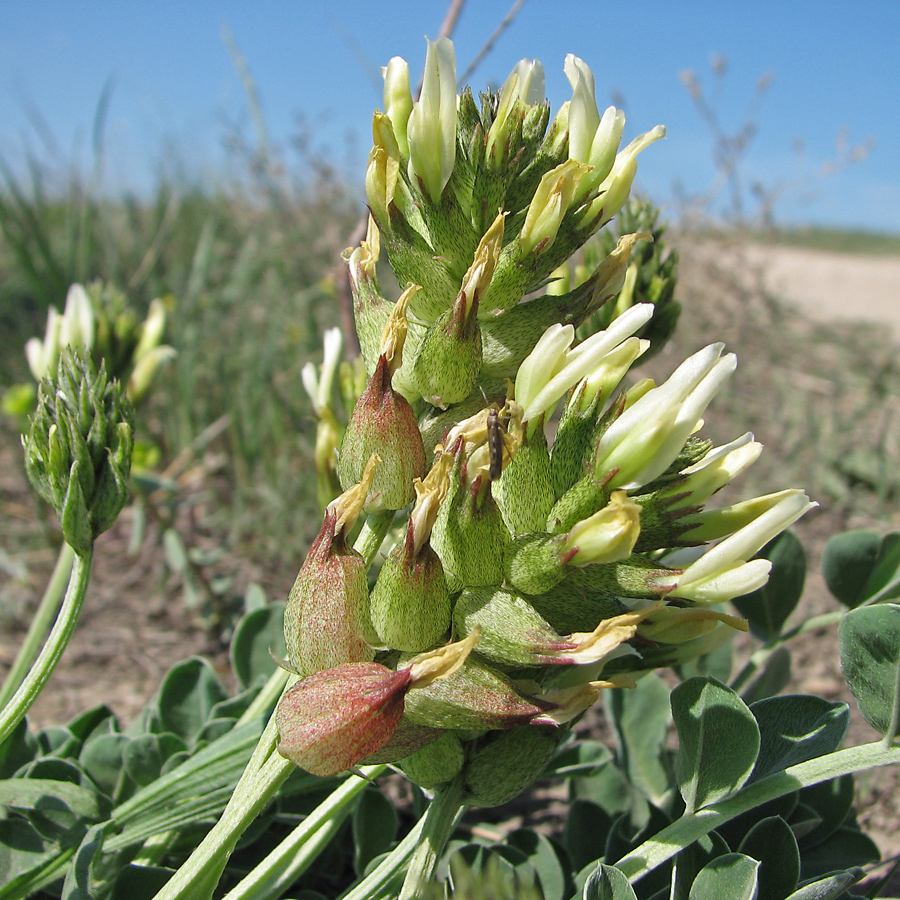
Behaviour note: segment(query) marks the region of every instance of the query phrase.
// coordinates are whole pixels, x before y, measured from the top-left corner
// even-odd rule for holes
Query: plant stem
[[[72,568],[74,559],[74,549],[63,541],[52,575],[30,625],[24,641],[0,689],[0,709],[7,704],[23,681],[37,656],[41,645],[44,641],[58,613]]]
[[[452,833],[461,812],[463,791],[461,778],[457,778],[435,790],[434,798],[424,816],[423,838],[413,853],[398,900],[415,900],[431,877],[441,854]]]
[[[397,873],[405,865],[408,858],[419,843],[425,822],[424,815],[400,843],[357,885],[341,897],[341,900],[364,900],[376,896],[384,896],[384,889],[394,878]]]
[[[886,749],[880,742],[845,749],[795,765],[751,784],[729,798],[682,817],[662,830],[614,864],[634,883],[702,836],[742,813],[769,801],[811,785],[863,770],[900,762],[900,747]]]
[[[242,834],[276,793],[293,769],[293,764],[279,755],[275,749],[277,732],[274,716],[269,721],[220,819],[177,872],[156,896],[155,900],[174,900],[179,897],[200,900],[211,897],[230,855]]]
[[[54,670],[77,625],[90,576],[93,553],[80,556],[72,552],[72,565],[64,598],[53,626],[38,656],[8,702],[6,702],[0,715],[0,745],[4,742],[26,715]],[[58,562],[54,580],[60,567]],[[41,610],[41,615],[46,614],[46,610]]]
[[[368,785],[367,779],[351,776],[298,825],[280,844],[225,896],[222,900],[268,900],[279,897],[312,863],[328,844],[354,807],[359,795]],[[361,772],[371,780],[384,772],[386,765],[364,767]]]

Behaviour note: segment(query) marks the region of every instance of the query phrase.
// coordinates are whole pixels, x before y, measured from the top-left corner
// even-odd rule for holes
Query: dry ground
[[[38,726],[62,722],[94,704],[108,703],[126,723],[148,702],[167,667],[188,655],[207,655],[227,679],[227,657],[223,649],[184,608],[178,579],[167,570],[157,531],[150,527],[137,554],[129,556],[130,516],[128,510],[98,544],[95,570],[80,627],[51,681],[33,709],[32,719]],[[860,257],[785,248],[738,245],[728,248],[682,248],[682,296],[690,296],[699,286],[716,285],[715,273],[725,271],[748,292],[768,293],[780,302],[818,320],[868,320],[891,330],[900,343],[900,257]],[[56,555],[39,547],[40,513],[23,479],[18,443],[9,428],[0,435],[0,516],[4,521],[4,532],[19,537],[0,551],[0,673],[11,663],[30,610],[36,605]],[[816,693],[829,699],[849,699],[840,674],[833,634],[809,636],[795,651],[795,690]],[[862,818],[886,853],[898,853],[898,817],[893,803],[899,781],[896,773],[883,773],[862,781]],[[250,580],[263,583],[272,599],[287,596],[295,570],[265,571],[236,554],[227,562],[239,588]],[[839,527],[827,515],[802,524],[800,536],[809,547],[814,568],[825,538]],[[832,602],[814,573],[799,615],[816,613]],[[734,307],[706,317],[710,332],[703,341],[716,339],[718,326],[728,330]],[[854,710],[853,741],[873,740],[873,734]],[[733,344],[735,335],[723,334]]]

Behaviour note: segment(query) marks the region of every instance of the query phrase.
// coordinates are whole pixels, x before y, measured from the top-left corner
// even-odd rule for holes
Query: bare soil
[[[150,701],[164,672],[174,663],[193,654],[209,657],[226,681],[229,675],[223,640],[205,627],[198,614],[185,610],[181,581],[166,565],[159,529],[150,524],[136,553],[129,552],[134,514],[126,510],[112,530],[99,540],[94,573],[80,626],[50,683],[32,710],[31,721],[38,726],[61,723],[99,702],[111,706],[125,724]],[[813,321],[868,321],[892,332],[900,342],[900,257],[860,257],[787,248],[742,245],[682,247],[681,293],[689,303],[695,296],[737,287],[748,295],[769,297]],[[11,664],[53,565],[56,551],[47,547],[54,530],[26,485],[16,434],[5,424],[0,432],[0,520],[5,541],[0,553],[0,673]],[[852,702],[840,674],[834,631],[808,636],[794,648],[794,683],[790,689]],[[900,851],[895,798],[900,791],[900,774],[894,771],[876,773],[860,782],[861,820],[887,855]],[[848,524],[826,515],[801,523],[799,534],[809,549],[813,573],[799,615],[811,615],[834,606],[816,573],[821,549],[828,536]],[[272,599],[286,596],[301,560],[269,571],[241,557],[240,548],[229,548],[226,567],[238,594],[249,581],[262,582]],[[693,320],[686,309],[685,325],[705,330],[703,342],[718,338],[717,330],[744,355],[754,352],[734,340],[748,325],[734,301],[706,305]],[[206,529],[202,504],[189,505],[192,518],[182,524],[210,544],[227,539]],[[854,708],[851,742],[870,741],[875,736]],[[209,491],[200,479],[187,489]],[[755,332],[755,341],[765,341],[765,330]],[[214,482],[214,465],[210,466],[210,482]]]

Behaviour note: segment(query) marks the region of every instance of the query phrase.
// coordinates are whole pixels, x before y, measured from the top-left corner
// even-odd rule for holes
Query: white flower
[[[409,148],[409,176],[413,181],[418,175],[433,202],[438,202],[452,172],[455,162],[457,111],[455,52],[452,42],[445,37],[428,43],[422,90],[419,101],[414,103],[407,125]]]
[[[695,430],[707,405],[736,367],[735,354],[721,355],[725,345],[718,343],[709,346],[685,360],[663,385],[649,390],[622,413],[605,432],[598,445],[595,460],[595,471],[599,477],[614,469],[618,469],[609,486],[629,490],[648,483],[663,473],[678,455],[687,439]]]
[[[523,422],[535,419],[543,413],[550,411],[568,390],[602,364],[604,357],[637,331],[653,316],[654,304],[638,304],[614,320],[606,330],[598,332],[572,349],[575,333],[573,326],[554,324],[545,331],[533,350],[520,366],[515,383],[515,400],[524,407]]]
[[[674,575],[661,582],[675,585],[671,595],[700,602],[719,603],[750,592],[766,585],[771,567],[770,561],[762,559],[749,559],[765,545],[817,504],[810,501],[805,493],[791,491],[780,501],[734,533],[709,549],[698,559],[690,564],[681,575]],[[670,565],[674,559],[670,557],[663,561]]]

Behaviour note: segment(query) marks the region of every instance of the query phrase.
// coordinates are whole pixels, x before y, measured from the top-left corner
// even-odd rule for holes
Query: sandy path
[[[796,305],[810,317],[822,320],[851,320],[890,325],[895,337],[900,339],[900,256],[866,256],[834,253],[787,247],[748,245],[741,248],[751,266],[758,271],[767,291],[783,302]]]

